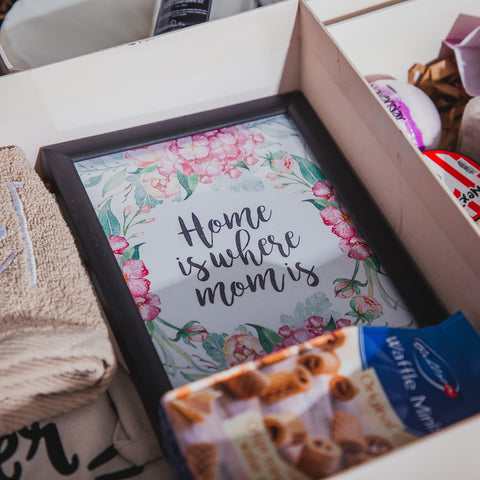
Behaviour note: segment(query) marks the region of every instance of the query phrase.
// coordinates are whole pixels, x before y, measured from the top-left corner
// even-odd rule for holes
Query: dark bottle
[[[212,0],[192,0],[188,1],[180,0],[162,0],[159,10],[153,34],[156,35],[170,31],[179,29],[208,21],[212,2]]]

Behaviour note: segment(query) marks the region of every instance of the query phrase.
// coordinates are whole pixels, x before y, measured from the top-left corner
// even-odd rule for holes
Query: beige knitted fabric
[[[115,369],[115,357],[107,328],[96,296],[80,258],[72,236],[53,197],[29,164],[20,149],[16,147],[0,148],[0,436],[35,421],[45,419],[69,411],[94,399],[107,388]]]

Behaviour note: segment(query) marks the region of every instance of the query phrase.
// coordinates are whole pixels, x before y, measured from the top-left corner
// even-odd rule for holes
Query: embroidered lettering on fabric
[[[16,255],[16,252],[13,252],[0,266],[0,274],[9,266]],[[7,234],[6,230],[2,224],[0,224],[0,241],[4,240],[7,236]]]
[[[17,190],[19,190],[23,186],[22,182],[6,181],[10,193],[15,211],[19,222],[22,235],[26,250],[28,267],[30,272],[30,285],[35,288],[37,278],[36,265],[33,248],[33,245],[28,231],[27,222],[21,200]]]

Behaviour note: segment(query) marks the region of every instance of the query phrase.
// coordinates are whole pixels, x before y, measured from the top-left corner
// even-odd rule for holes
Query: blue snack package
[[[362,356],[363,369],[374,368],[392,406],[402,420],[408,431],[418,436],[424,436],[479,412],[480,386],[480,337],[461,312],[457,313],[439,325],[418,330],[410,329],[402,330],[383,328],[363,329],[363,344],[360,349]]]
[[[304,480],[322,478],[371,460],[404,445],[480,412],[480,336],[462,313],[458,312],[439,325],[420,329],[377,327],[346,327],[218,373],[167,392],[160,401],[160,413],[165,449],[180,478],[255,479],[267,478]]]

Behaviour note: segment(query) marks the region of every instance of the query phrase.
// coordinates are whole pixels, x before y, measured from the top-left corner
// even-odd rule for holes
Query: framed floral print
[[[343,326],[358,325],[422,326],[442,322],[448,315],[427,284],[303,95],[295,92],[117,132],[41,148],[37,168],[54,190],[75,236],[117,342],[149,412],[154,417],[159,397],[167,390]]]

